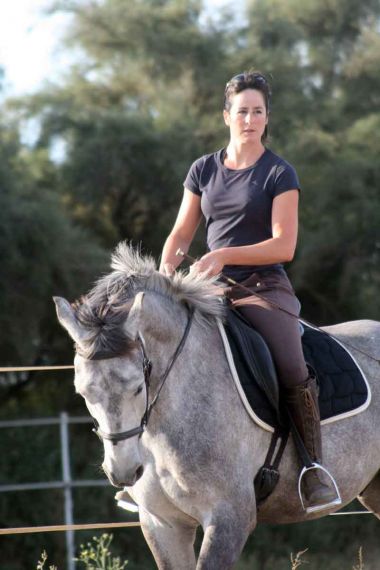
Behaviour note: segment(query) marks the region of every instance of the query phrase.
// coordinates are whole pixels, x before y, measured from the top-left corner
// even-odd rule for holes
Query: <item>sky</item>
[[[43,10],[49,4],[48,0],[0,0],[0,67],[5,68],[5,81],[3,95],[8,96],[29,94],[39,89],[43,84],[45,80],[57,81],[74,57],[60,48],[60,41],[70,23],[70,17],[64,14],[44,15]],[[235,12],[237,5],[242,5],[242,0],[205,0],[210,14],[214,14],[224,6],[234,5]]]
[[[45,16],[41,13],[46,4],[45,0],[0,0],[0,66],[5,69],[5,84],[6,94],[15,95],[29,93],[37,89],[44,79],[55,76],[57,70],[64,67],[63,56],[58,51],[58,44],[69,19],[63,15]]]

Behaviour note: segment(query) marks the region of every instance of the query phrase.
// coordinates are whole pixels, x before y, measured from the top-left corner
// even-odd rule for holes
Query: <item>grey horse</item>
[[[226,360],[217,321],[223,318],[225,308],[216,291],[215,280],[179,272],[171,278],[159,274],[153,259],[143,256],[125,244],[120,244],[113,256],[112,272],[100,280],[89,294],[74,306],[62,298],[55,298],[58,317],[76,344],[75,369],[75,390],[83,396],[90,413],[95,420],[104,445],[103,468],[113,486],[127,488],[138,505],[142,530],[159,568],[178,570],[230,569],[237,561],[248,537],[258,522],[287,523],[309,520],[320,517],[321,513],[308,514],[302,509],[297,490],[299,467],[292,439],[288,443],[280,466],[281,478],[273,494],[257,510],[253,483],[256,473],[264,461],[271,435],[252,421],[243,406]],[[335,477],[341,493],[343,506],[357,498],[380,519],[380,322],[363,320],[325,327],[343,343],[347,342],[371,384],[372,402],[364,412],[323,426],[324,464]],[[203,540],[197,557],[194,551],[195,532],[199,524],[204,530]]]

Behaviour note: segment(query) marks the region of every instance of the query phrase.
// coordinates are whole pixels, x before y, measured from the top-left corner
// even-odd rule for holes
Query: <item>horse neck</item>
[[[144,301],[145,306],[141,329],[140,332],[144,339],[147,355],[150,359],[152,363],[152,380],[153,384],[159,382],[161,377],[164,373],[185,331],[188,315],[186,308],[179,305],[174,307],[172,302],[164,297],[150,294],[148,302]]]
[[[231,414],[234,400],[241,414],[240,403],[236,397],[236,393],[226,359],[224,358],[221,340],[216,320],[212,317],[207,324],[203,324],[195,313],[186,341],[167,378],[156,404],[155,421],[167,422],[171,419],[176,423],[185,415],[193,416],[199,414],[198,408],[206,403],[210,421],[215,414],[223,415],[228,400]],[[149,324],[144,331],[147,353],[153,364],[152,372],[151,401],[155,396],[160,386],[162,379],[184,333],[189,315],[188,310],[184,307],[175,306],[171,303],[160,300],[160,310],[155,313],[155,319],[151,315]]]

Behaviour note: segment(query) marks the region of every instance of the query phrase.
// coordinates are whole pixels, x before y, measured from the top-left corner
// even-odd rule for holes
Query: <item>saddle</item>
[[[264,339],[237,311],[229,310],[224,328],[224,343],[231,370],[245,406],[256,423],[269,432],[284,425],[280,409],[279,386],[275,366],[269,349]],[[350,352],[339,341],[322,331],[303,323],[302,346],[306,362],[316,371],[319,385],[319,404],[322,424],[343,419],[362,412],[368,407],[371,395],[369,386],[364,374]]]

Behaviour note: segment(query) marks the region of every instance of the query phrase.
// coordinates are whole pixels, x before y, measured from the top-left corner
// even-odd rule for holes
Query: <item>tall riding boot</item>
[[[286,390],[286,402],[290,413],[301,438],[312,461],[320,465],[322,461],[321,431],[320,424],[320,414],[318,400],[318,393],[316,379],[315,375],[310,375],[304,383],[293,388]],[[330,507],[334,505],[340,504],[340,499],[337,493],[332,480],[320,469],[314,469],[305,472],[302,478],[302,485],[301,489],[306,505],[307,510],[322,510]]]

